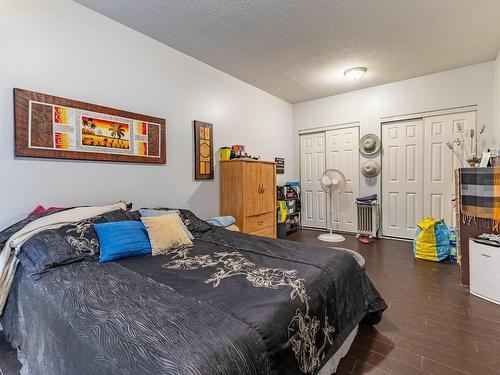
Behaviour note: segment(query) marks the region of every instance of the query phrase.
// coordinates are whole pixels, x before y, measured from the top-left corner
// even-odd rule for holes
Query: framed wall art
[[[164,119],[82,102],[15,88],[14,93],[15,117],[15,156],[66,159],[144,163],[161,164],[166,163],[166,124]]]
[[[194,121],[194,130],[195,152],[195,180],[206,180],[214,178],[214,163],[213,140],[213,129],[212,124],[199,121]]]

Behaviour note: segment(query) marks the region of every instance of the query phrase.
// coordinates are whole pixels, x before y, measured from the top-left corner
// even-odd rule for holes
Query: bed
[[[193,247],[177,249],[161,256],[132,257],[101,264],[97,262],[96,251],[98,244],[92,224],[96,222],[127,220],[139,220],[139,212],[116,211],[34,234],[18,250],[19,263],[1,320],[7,339],[17,348],[23,374],[332,374],[339,360],[347,351],[362,321],[376,323],[387,305],[353,257],[344,251],[304,245],[289,241],[269,239],[226,230],[210,225],[187,210],[180,210],[183,221],[195,238]],[[62,262],[54,261],[52,252],[79,255]],[[41,272],[35,264],[42,258],[49,266]],[[0,234],[0,242],[9,236]]]

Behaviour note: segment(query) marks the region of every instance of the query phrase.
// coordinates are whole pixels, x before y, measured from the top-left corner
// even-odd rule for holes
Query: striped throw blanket
[[[492,229],[496,231],[500,230],[500,167],[489,167],[485,168],[464,168],[460,169],[461,192],[461,211],[464,218],[468,221],[475,219],[484,219],[491,224]]]

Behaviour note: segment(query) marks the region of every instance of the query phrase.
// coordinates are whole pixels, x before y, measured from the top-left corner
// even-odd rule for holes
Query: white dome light
[[[362,67],[354,67],[356,68],[352,68],[345,71],[344,74],[345,77],[351,80],[355,80],[359,79],[366,73],[367,69],[368,68]]]

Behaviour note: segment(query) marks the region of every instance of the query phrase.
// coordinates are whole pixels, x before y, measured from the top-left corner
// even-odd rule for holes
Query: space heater
[[[362,236],[373,238],[377,238],[379,230],[380,225],[379,204],[377,201],[367,202],[360,202],[356,202],[357,208],[357,237]]]

